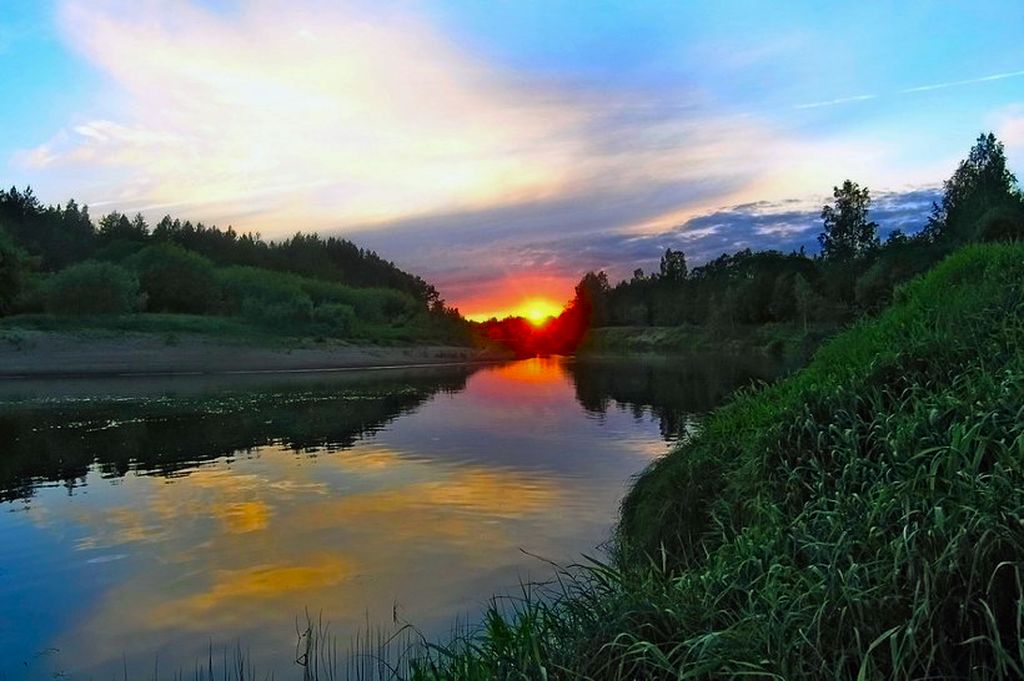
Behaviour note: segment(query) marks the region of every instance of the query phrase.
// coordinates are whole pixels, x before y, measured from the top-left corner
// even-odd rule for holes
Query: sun
[[[541,326],[547,322],[549,318],[555,317],[562,312],[562,306],[556,304],[546,299],[531,299],[523,303],[519,308],[518,313],[530,323],[535,326]]]

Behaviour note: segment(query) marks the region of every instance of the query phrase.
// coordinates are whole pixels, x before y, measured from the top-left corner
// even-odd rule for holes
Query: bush
[[[246,298],[243,302],[241,312],[242,316],[255,323],[272,327],[280,325],[305,325],[310,321],[312,310],[312,304],[308,298],[300,296],[277,300],[263,299],[254,297]]]
[[[1024,206],[1019,203],[1012,205],[993,208],[986,212],[979,222],[978,231],[978,239],[982,241],[1015,241],[1024,239]]]
[[[942,251],[940,246],[917,241],[906,241],[887,246],[868,270],[857,279],[855,287],[856,303],[864,310],[877,311],[891,302],[897,286],[908,281],[913,277],[925,271],[941,258]]]
[[[67,268],[54,276],[50,282],[47,298],[47,308],[52,312],[63,314],[119,314],[137,311],[140,301],[140,289],[138,280],[134,273],[111,263],[87,261]]]
[[[313,308],[312,318],[314,323],[321,332],[328,336],[343,337],[351,333],[355,325],[356,317],[354,308],[348,305],[333,303],[326,303]]]
[[[138,272],[141,289],[146,295],[146,310],[153,312],[168,312],[201,314],[216,310],[219,306],[220,295],[213,273],[212,263],[206,258],[172,244],[160,244],[147,247],[126,260],[124,264]]]
[[[29,274],[29,257],[27,253],[17,246],[7,233],[0,228],[0,315],[8,314],[24,288]]]

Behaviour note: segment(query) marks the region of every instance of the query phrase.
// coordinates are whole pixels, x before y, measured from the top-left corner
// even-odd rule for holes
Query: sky
[[[871,188],[881,230],[918,228],[940,187],[981,131],[992,130],[1005,142],[1011,168],[1024,173],[1024,4],[1018,0],[844,2],[703,0],[688,2],[357,0],[0,0],[0,184],[32,187],[47,204],[77,198],[97,216],[109,211],[140,212],[154,221],[166,214],[278,238],[303,230],[347,237],[431,281],[464,314],[483,317],[570,298],[574,283],[589,269],[606,269],[613,279],[655,268],[665,247],[683,248],[691,265],[739,248],[814,248],[821,205],[846,177]]]

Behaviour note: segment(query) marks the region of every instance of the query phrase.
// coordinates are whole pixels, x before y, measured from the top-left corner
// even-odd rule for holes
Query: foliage
[[[110,263],[91,261],[86,261],[67,268],[56,274],[48,284],[47,306],[50,312],[73,315],[102,314],[120,314],[137,311],[140,303],[140,289],[138,279],[134,273],[122,267]]]
[[[1016,679],[1024,673],[1021,627],[1024,622],[1024,470],[1020,465],[1024,433],[1024,244],[963,249],[905,288],[898,301],[877,319],[864,321],[827,344],[805,370],[773,386],[745,392],[709,416],[700,434],[645,471],[625,500],[612,562],[591,561],[558,573],[556,583],[508,608],[491,607],[480,630],[431,649],[418,668],[418,679],[556,679],[881,678],[904,679],[939,678]]]
[[[44,269],[52,271],[82,260],[90,256],[94,246],[94,231],[87,208],[71,200],[64,206],[43,207],[28,187],[22,193],[13,187],[6,191],[0,190],[0,224],[4,224],[15,241],[30,254],[39,258]]]
[[[355,326],[357,317],[355,310],[352,306],[338,303],[324,303],[313,309],[312,320],[315,324],[324,334],[335,337],[345,337],[352,333]]]
[[[117,241],[138,242],[144,242],[149,234],[148,226],[141,214],[137,214],[133,219],[129,219],[127,215],[117,212],[113,212],[100,219],[97,233],[98,239],[101,243],[108,243]]]
[[[616,326],[651,326],[702,325],[720,336],[734,334],[738,327],[776,323],[827,324],[845,323],[885,306],[899,286],[936,263],[958,245],[975,241],[1008,241],[1024,238],[1024,200],[1006,163],[1001,144],[991,134],[983,135],[945,186],[943,205],[936,208],[927,226],[911,237],[895,229],[883,245],[879,243],[877,226],[869,217],[870,190],[849,180],[833,190],[834,203],[822,207],[821,257],[812,257],[802,251],[791,252],[743,250],[720,256],[687,271],[684,253],[667,248],[658,273],[646,275],[638,268],[631,278],[612,286],[594,287],[605,273],[588,273],[579,284],[586,290],[593,324]]]
[[[926,230],[927,236],[934,241],[944,241],[959,244],[980,240],[982,235],[978,232],[993,228],[982,221],[983,216],[993,210],[1010,210],[1019,214],[1024,206],[1024,201],[1016,184],[1016,178],[1007,168],[1003,144],[991,133],[980,135],[966,158],[961,162],[951,178],[945,182],[941,205],[934,205]]]
[[[0,316],[9,313],[25,287],[28,276],[30,262],[27,254],[19,247],[15,243],[4,230],[0,227]]]
[[[66,206],[43,206],[29,189],[0,191],[0,223],[9,225],[14,247],[25,253],[39,273],[18,286],[23,295],[1,294],[0,311],[34,312],[78,309],[65,289],[59,304],[54,295],[38,295],[40,281],[88,258],[126,267],[138,275],[146,312],[240,316],[268,330],[274,325],[301,334],[353,336],[383,341],[432,340],[464,344],[472,342],[469,325],[455,309],[446,306],[432,286],[370,252],[345,240],[301,233],[279,242],[265,242],[256,234],[242,234],[166,217],[151,229],[141,214],[132,217],[116,212],[105,215],[94,228],[87,209],[70,200]],[[84,301],[81,309],[92,311],[92,302]]]
[[[681,251],[674,251],[670,248],[667,248],[662,257],[660,263],[660,275],[662,279],[675,282],[683,281],[686,277],[688,271],[684,253]],[[642,270],[634,272],[634,276],[642,276]]]
[[[879,245],[876,223],[868,220],[868,212],[871,200],[869,190],[847,179],[841,187],[834,187],[834,206],[824,206],[821,215],[824,229],[819,238],[821,246],[821,255],[824,260],[851,260],[868,254]]]
[[[124,264],[138,273],[141,287],[147,298],[146,309],[153,312],[171,312],[200,314],[217,310],[220,296],[216,284],[212,263],[203,257],[171,244],[157,244],[143,249],[128,258]]]

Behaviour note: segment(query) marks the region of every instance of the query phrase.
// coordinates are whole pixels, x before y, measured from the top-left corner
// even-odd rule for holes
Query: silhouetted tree
[[[684,251],[674,251],[670,248],[667,248],[661,258],[660,265],[660,275],[663,280],[671,282],[680,282],[686,279],[688,272]]]
[[[991,133],[981,134],[965,159],[961,161],[951,178],[945,182],[941,204],[933,204],[933,209],[924,233],[930,240],[963,243],[984,237],[980,230],[982,218],[992,210],[1021,209],[1022,201],[1016,186],[1016,178],[1007,168],[1003,144]]]
[[[124,213],[113,212],[100,219],[98,233],[102,241],[106,242],[121,241],[141,242],[145,240],[149,233],[148,227],[143,217],[139,213],[131,221]]]
[[[821,215],[825,228],[818,238],[822,248],[822,259],[834,261],[847,261],[863,256],[878,247],[879,242],[876,223],[868,220],[868,213],[871,201],[869,191],[866,187],[862,188],[855,182],[846,179],[841,187],[834,187],[834,205],[823,207]]]

